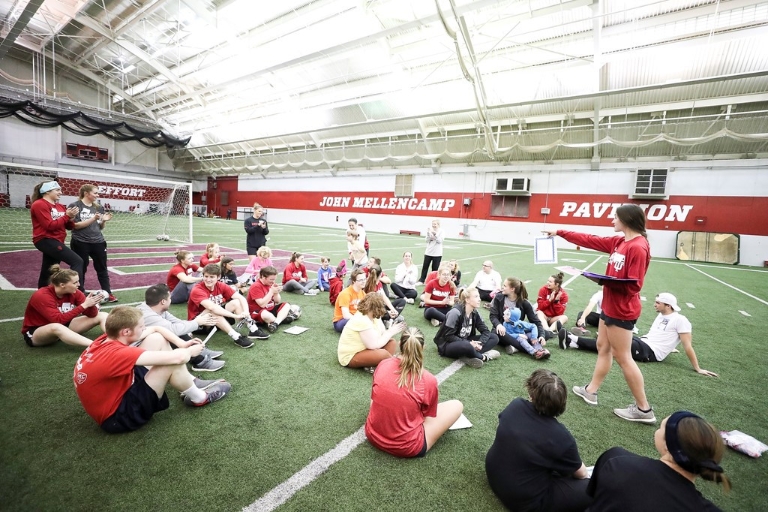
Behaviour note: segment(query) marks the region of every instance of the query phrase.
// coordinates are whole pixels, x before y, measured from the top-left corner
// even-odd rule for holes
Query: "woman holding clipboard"
[[[633,204],[625,204],[616,209],[613,222],[614,230],[624,236],[602,237],[562,230],[543,232],[551,236],[559,236],[574,244],[610,254],[605,277],[596,281],[603,286],[604,298],[598,329],[598,357],[591,381],[585,386],[574,386],[572,391],[589,404],[597,406],[597,392],[611,368],[612,360],[616,360],[635,399],[635,403],[624,409],[614,409],[614,413],[625,420],[650,424],[657,420],[645,394],[643,375],[631,356],[632,331],[641,312],[640,292],[650,261],[650,250],[645,231],[645,214],[641,208]]]

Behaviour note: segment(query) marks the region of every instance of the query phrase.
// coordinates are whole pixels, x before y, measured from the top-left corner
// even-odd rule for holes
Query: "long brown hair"
[[[401,334],[400,343],[400,376],[398,380],[398,387],[408,387],[413,389],[416,383],[421,379],[423,372],[423,355],[424,337],[422,332],[417,327],[410,327]]]
[[[58,264],[54,264],[49,267],[49,271],[51,275],[49,280],[51,284],[57,286],[69,283],[76,277],[79,275],[76,271],[69,269],[62,269]]]
[[[717,464],[721,461],[725,450],[724,442],[715,427],[702,418],[689,416],[680,420],[677,427],[677,437],[681,448],[685,454],[697,466],[697,472],[703,479],[721,484],[727,492],[731,487],[729,478],[722,471],[721,467],[717,472],[709,467],[704,467],[702,463],[709,465],[704,461],[711,461]]]
[[[508,277],[505,281],[508,286],[516,293],[517,297],[516,303],[519,307],[523,301],[528,299],[528,293],[526,288],[523,282],[519,279],[515,277]]]
[[[616,215],[624,226],[640,234],[647,239],[647,235],[645,226],[646,218],[644,211],[637,204],[624,204],[616,209],[615,215]]]
[[[377,265],[374,265],[369,268],[368,276],[363,290],[367,293],[372,293],[377,291],[379,277],[381,272],[381,268]]]

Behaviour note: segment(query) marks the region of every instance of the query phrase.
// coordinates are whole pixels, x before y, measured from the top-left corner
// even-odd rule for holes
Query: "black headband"
[[[689,417],[702,419],[699,416],[688,411],[677,411],[671,415],[667,421],[665,428],[665,441],[668,449],[674,460],[679,466],[688,471],[695,474],[699,474],[702,467],[721,474],[723,470],[713,459],[707,459],[703,461],[695,461],[691,460],[681,447],[677,433],[679,422],[683,419]]]

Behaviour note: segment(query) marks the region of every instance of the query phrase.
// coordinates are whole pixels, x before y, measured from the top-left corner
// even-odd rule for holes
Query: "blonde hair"
[[[208,243],[206,246],[206,254],[209,258],[213,256],[213,249],[219,246],[219,244],[215,243]]]
[[[253,205],[253,210],[259,209],[263,209],[263,208],[259,203],[255,202]]]
[[[467,299],[471,294],[472,292],[476,292],[478,288],[472,287],[470,288],[465,288],[460,291],[458,297],[458,302],[461,304],[465,304]]]
[[[416,383],[421,379],[423,372],[423,355],[424,337],[422,332],[417,327],[410,327],[401,334],[400,343],[400,367],[398,383],[398,387],[408,387],[413,389]]]
[[[257,250],[257,254],[260,258],[267,259],[271,258],[272,254],[272,252],[270,248],[266,246],[262,246]]]
[[[105,332],[110,339],[117,339],[123,329],[134,329],[140,322],[143,316],[142,312],[138,308],[127,306],[118,306],[109,313],[105,323]]]

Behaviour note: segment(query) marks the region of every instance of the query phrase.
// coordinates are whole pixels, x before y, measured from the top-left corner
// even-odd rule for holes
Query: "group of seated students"
[[[258,264],[249,266],[247,278],[238,277],[216,244],[209,244],[200,277],[192,254],[181,250],[165,284],[149,286],[139,307],[118,306],[107,315],[98,308],[106,298],[97,291],[87,296],[78,290],[80,276],[74,271],[52,266],[50,284],[32,294],[25,312],[22,333],[29,347],[47,346],[58,340],[85,348],[73,371],[74,387],[84,409],[107,433],[133,432],[148,422],[155,413],[168,408],[167,384],[180,392],[187,406],[204,406],[226,397],[232,386],[223,379],[205,380],[194,377],[189,371],[215,371],[223,367],[222,352],[208,349],[197,336],[216,328],[225,331],[240,348],[254,345],[250,340],[270,337],[258,327],[264,324],[269,332],[298,318],[297,310],[280,300],[287,281],[294,292],[306,294],[317,284],[344,277],[344,262],[328,273],[329,261],[323,258],[318,281],[307,281],[302,255],[294,252],[280,284],[267,247],[259,248]],[[525,382],[528,398],[515,398],[500,415],[496,437],[486,457],[486,474],[492,490],[509,510],[573,511],[626,509],[631,510],[717,510],[693,485],[697,477],[731,486],[720,465],[725,447],[716,429],[694,413],[679,411],[664,419],[653,437],[659,461],[612,447],[599,457],[591,475],[580,457],[574,437],[556,418],[566,410],[567,391],[563,380],[550,370],[538,368]],[[464,412],[460,400],[440,402],[436,378],[424,368],[424,334],[417,328],[407,326],[400,315],[409,298],[397,278],[408,274],[411,254],[407,253],[394,283],[384,276],[377,258],[351,272],[351,284],[340,292],[335,302],[334,327],[339,332],[338,359],[341,366],[364,369],[373,374],[370,410],[364,427],[372,446],[398,457],[423,457]],[[547,359],[544,333],[556,329],[562,347],[594,349],[595,341],[565,332],[567,294],[562,288],[562,273],[551,277],[539,293],[535,312],[522,281],[509,277],[488,293],[490,330],[480,315],[483,291],[473,286],[458,290],[457,267],[445,262],[427,281],[422,294],[426,318],[439,328],[434,338],[439,355],[460,360],[475,369],[500,356],[497,345],[510,355],[522,351],[537,359]],[[682,339],[689,353],[691,325],[681,315],[674,342],[668,336],[657,342],[646,337],[636,343],[669,351]],[[601,298],[597,293],[577,316],[575,331],[586,335],[585,326],[595,324],[591,309],[600,309]],[[680,311],[673,295],[664,292],[657,297],[658,320]],[[188,320],[179,320],[169,312],[170,305],[186,294]],[[99,324],[104,333],[92,341],[81,335]],[[405,296],[391,301],[383,286],[387,284]],[[699,369],[694,353],[691,362],[699,373],[716,375]],[[249,328],[246,338],[236,330],[241,325]],[[238,292],[239,285],[247,288],[247,298]]]

